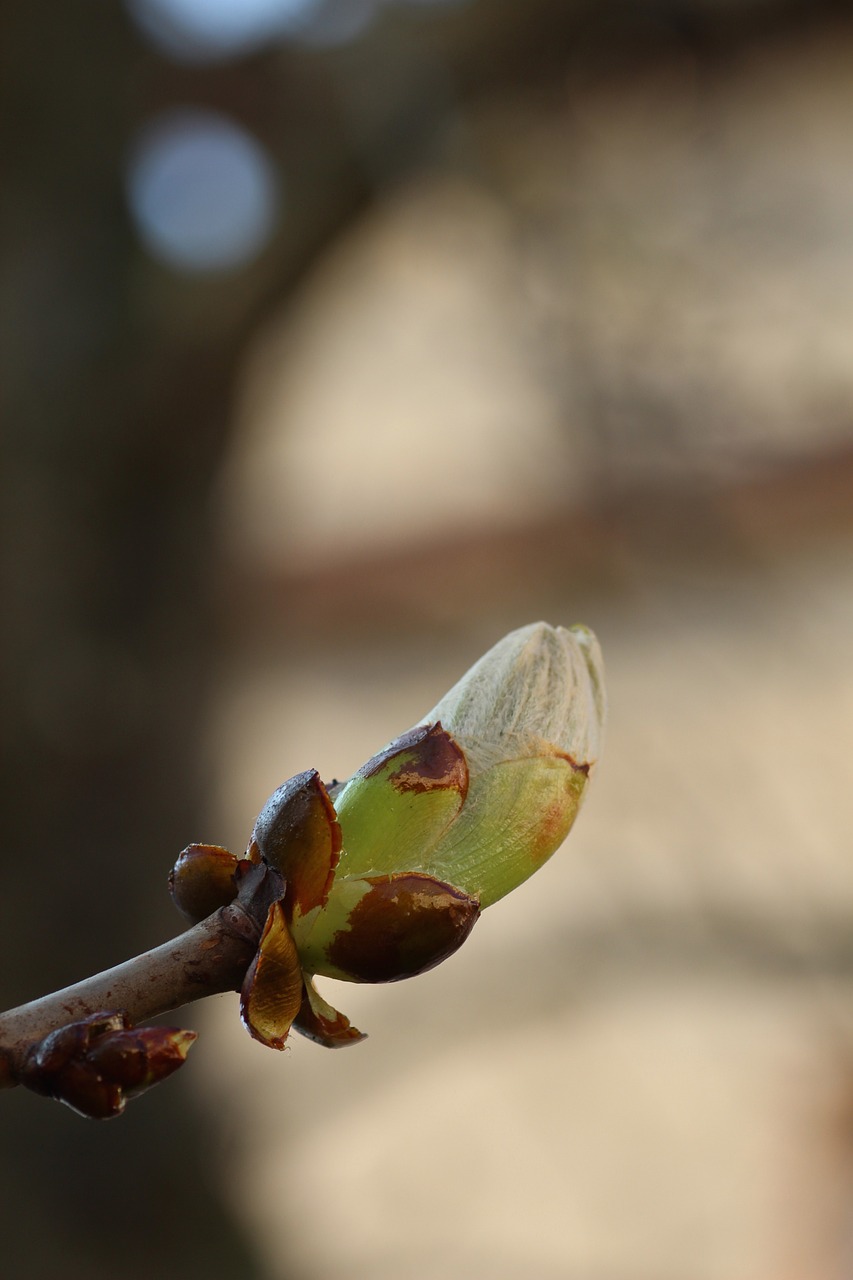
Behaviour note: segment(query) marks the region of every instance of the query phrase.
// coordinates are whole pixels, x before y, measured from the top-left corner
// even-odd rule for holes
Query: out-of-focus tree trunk
[[[241,326],[226,323],[218,336],[164,332],[146,311],[145,276],[122,207],[121,178],[138,52],[117,5],[90,9],[37,3],[9,7],[4,14],[1,124],[5,157],[2,264],[4,443],[2,511],[5,524],[2,821],[1,991],[4,1008],[114,962],[179,930],[164,889],[171,857],[199,832],[200,783],[195,745],[212,647],[206,589],[209,487],[226,424]],[[205,1167],[210,1155],[192,1099],[192,1082],[178,1079],[154,1101],[138,1103],[117,1126],[89,1124],[20,1090],[4,1097],[0,1151],[0,1223],[4,1274],[13,1277],[245,1277],[256,1268]]]

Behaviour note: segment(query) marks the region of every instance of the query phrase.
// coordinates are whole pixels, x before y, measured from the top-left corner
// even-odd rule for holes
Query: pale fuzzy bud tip
[[[539,621],[508,634],[479,659],[422,721],[428,723],[438,721],[464,746],[473,767],[486,768],[500,760],[539,754],[546,744],[569,755],[576,763],[592,766],[600,756],[606,713],[602,657],[596,637],[586,626],[556,627]]]

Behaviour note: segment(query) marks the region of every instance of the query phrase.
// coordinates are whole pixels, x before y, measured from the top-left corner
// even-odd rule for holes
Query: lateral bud
[[[240,860],[228,850],[218,845],[191,844],[182,851],[169,875],[169,890],[175,904],[184,916],[194,923],[198,923],[220,908],[231,903],[238,894],[237,869]]]
[[[131,1027],[124,1012],[100,1012],[53,1031],[30,1049],[20,1076],[20,1083],[35,1092],[64,1103],[81,1115],[96,1119],[108,1119],[122,1114],[128,1100],[168,1077],[182,1065],[197,1034],[193,1031],[167,1027]]]

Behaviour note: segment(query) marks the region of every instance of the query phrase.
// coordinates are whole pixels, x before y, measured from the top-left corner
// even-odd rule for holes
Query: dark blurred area
[[[399,636],[403,654],[453,669],[459,633],[482,642],[575,596],[610,620],[627,599],[648,611],[655,564],[675,582],[700,562],[713,580],[818,544],[848,557],[853,487],[848,275],[851,245],[832,182],[849,197],[853,36],[848,5],[808,2],[568,3],[564,0],[260,3],[136,0],[115,7],[36,1],[0,13],[0,117],[4,162],[1,281],[4,547],[2,1000],[7,1008],[116,962],[178,931],[164,885],[174,855],[191,840],[242,838],[208,828],[222,812],[209,735],[224,667],[260,670],[272,652],[334,668]],[[218,1130],[194,1089],[193,1058],[182,1075],[112,1125],[89,1124],[18,1090],[3,1097],[0,1205],[4,1276],[76,1280],[326,1274],[259,1244],[230,1189],[229,1145],[243,1122],[239,1078],[217,1089]],[[436,499],[416,456],[431,443],[451,457],[458,484]],[[774,110],[811,128],[769,151],[760,144]],[[847,905],[821,967],[848,974]],[[458,262],[466,289],[433,306],[441,262]],[[799,100],[798,66],[839,94]],[[791,1279],[845,1274],[829,1247],[817,1270],[791,1270]],[[505,462],[489,486],[480,443]],[[379,665],[383,676],[405,665],[392,651]],[[747,1274],[725,1263],[696,1277]],[[268,390],[285,366],[291,391]],[[752,281],[759,243],[768,272]],[[513,319],[493,338],[488,316]],[[472,404],[456,425],[445,409]],[[461,325],[448,337],[444,307]]]

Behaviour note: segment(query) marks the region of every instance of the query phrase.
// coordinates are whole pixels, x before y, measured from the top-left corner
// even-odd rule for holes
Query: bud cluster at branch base
[[[324,1046],[339,1047],[364,1037],[320,996],[312,980],[315,974],[356,982],[391,982],[425,972],[452,954],[468,936],[480,912],[523,882],[557,850],[574,822],[601,749],[606,710],[601,654],[593,633],[583,626],[564,628],[537,623],[509,634],[484,655],[418,724],[371,758],[332,798],[315,770],[291,778],[270,797],[256,821],[245,859],[277,869],[287,886],[283,897],[271,905],[256,956],[242,985],[241,1014],[250,1034],[271,1047],[282,1048],[291,1026]],[[209,847],[220,889],[230,875],[216,847]]]
[[[168,1077],[183,1064],[197,1033],[172,1027],[132,1027],[123,1012],[100,1012],[59,1028],[34,1045],[27,1057],[19,1082],[30,1090],[64,1103],[83,1116],[98,1119],[113,1118],[123,1113],[127,1101]]]

